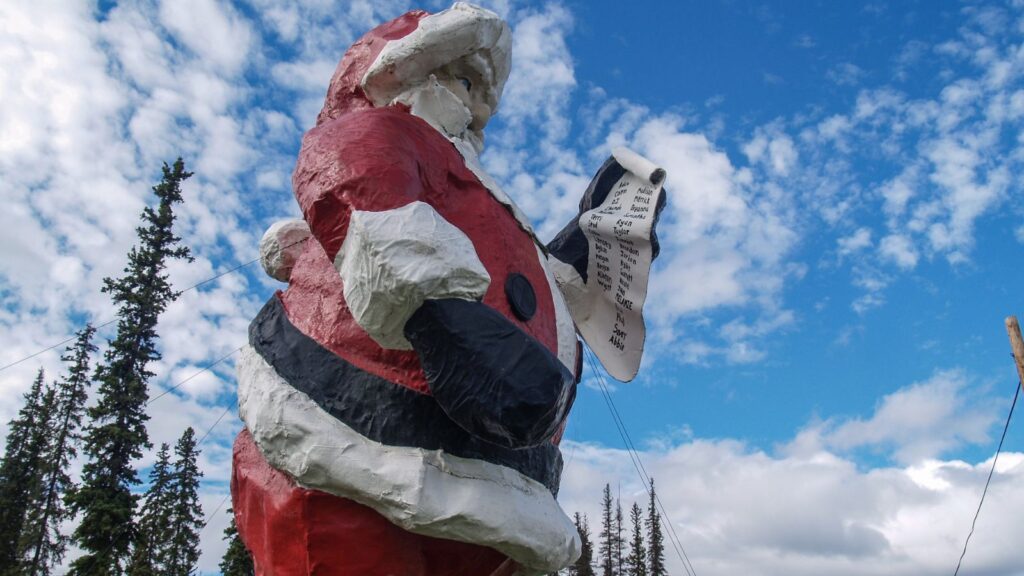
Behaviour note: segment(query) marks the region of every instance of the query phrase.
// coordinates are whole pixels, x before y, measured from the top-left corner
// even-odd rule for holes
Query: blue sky
[[[695,568],[702,574],[940,574],[954,568],[1016,381],[1002,320],[1024,312],[1024,217],[1019,176],[1024,160],[1024,2],[564,2],[497,0],[486,4],[506,16],[514,28],[513,72],[497,115],[488,128],[484,164],[549,239],[574,213],[580,194],[612,146],[626,143],[668,169],[669,206],[660,228],[663,244],[646,309],[650,338],[641,375],[634,383],[614,385],[613,397],[661,490]],[[8,207],[0,216],[0,327],[3,365],[68,336],[85,317],[104,322],[113,312],[99,288],[101,277],[118,274],[160,162],[181,154],[196,175],[187,187],[180,225],[198,260],[171,268],[175,285],[186,287],[255,257],[258,238],[272,221],[297,214],[288,183],[302,133],[311,125],[334,67],[348,45],[374,25],[414,7],[444,8],[438,1],[314,2],[158,0],[116,4],[6,2],[0,11],[0,190]],[[248,321],[278,285],[253,267],[184,295],[162,318],[164,359],[155,367],[154,395],[241,345]],[[594,512],[604,482],[618,485],[627,504],[643,493],[603,401],[588,376],[570,420],[561,500],[568,511]],[[982,574],[1020,573],[1024,556],[1010,539],[1024,509],[1024,429],[1013,425],[966,564]],[[206,431],[235,400],[230,360],[151,405],[154,442],[173,441],[187,424]],[[204,507],[211,514],[226,494],[231,442],[241,423],[231,416],[215,425],[204,453]],[[12,417],[38,366],[60,371],[55,351],[0,373],[0,420]],[[204,535],[203,571],[215,574],[225,516],[221,509]]]

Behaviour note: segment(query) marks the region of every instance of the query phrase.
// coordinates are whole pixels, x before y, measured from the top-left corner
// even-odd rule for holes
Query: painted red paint
[[[292,272],[291,284],[282,297],[291,321],[306,334],[356,366],[427,394],[427,385],[414,352],[385,351],[356,324],[343,300],[342,283],[331,262],[343,242],[352,210],[380,211],[397,208],[418,200],[431,205],[437,212],[469,237],[492,280],[483,302],[495,309],[557,354],[557,336],[552,296],[532,236],[522,229],[508,209],[496,200],[469,169],[454,146],[426,122],[399,106],[354,111],[314,128],[305,136],[293,180],[296,196],[317,243],[310,242]],[[518,271],[536,288],[537,312],[528,322],[521,322],[512,311],[504,290],[505,278]]]
[[[417,200],[426,203],[469,237],[492,281],[483,301],[558,355],[554,304],[534,239],[479,181],[451,142],[403,106],[372,107],[359,84],[387,42],[410,34],[428,14],[417,10],[371,30],[348,50],[335,72],[315,127],[305,135],[292,181],[296,198],[316,241],[307,242],[292,271],[287,289],[278,294],[294,327],[355,366],[423,394],[431,394],[415,351],[384,350],[356,323],[345,302],[342,281],[332,262],[344,239],[352,210],[377,211],[398,208]],[[298,487],[289,476],[269,466],[246,430],[236,440],[233,463],[232,496],[240,535],[254,555],[260,576],[484,576],[509,573],[513,568],[502,554],[486,547],[416,535],[400,529],[368,507],[325,493]],[[523,322],[513,314],[504,289],[506,278],[514,272],[527,277],[537,296],[537,311],[529,321]]]
[[[267,464],[248,431],[243,430],[235,440],[231,486],[235,518],[240,535],[253,554],[257,576],[487,576],[504,564],[506,557],[489,548],[413,534],[393,525],[370,508],[329,494],[299,487],[287,476]]]
[[[421,10],[414,10],[381,25],[368,32],[348,49],[336,69],[330,83],[325,103],[317,119],[317,124],[333,119],[344,113],[371,106],[360,85],[363,76],[389,41],[405,37],[417,28],[420,21],[430,14]]]

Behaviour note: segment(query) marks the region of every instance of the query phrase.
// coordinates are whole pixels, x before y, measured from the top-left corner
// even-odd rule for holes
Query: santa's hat
[[[484,85],[473,88],[485,90],[486,101],[493,111],[497,106],[511,67],[511,32],[507,24],[495,13],[467,3],[457,2],[451,8],[435,14],[414,11],[381,25],[367,33],[346,52],[332,79],[324,105],[317,120],[318,124],[355,109],[390,104],[396,96],[427,79],[431,73],[453,62],[464,60],[479,73]]]

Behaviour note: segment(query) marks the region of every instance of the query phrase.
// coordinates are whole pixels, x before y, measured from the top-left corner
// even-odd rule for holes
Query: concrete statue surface
[[[246,426],[235,443],[232,482],[233,505],[240,533],[262,575],[435,576],[550,573],[575,561],[581,549],[576,529],[555,500],[563,461],[558,446],[582,371],[581,335],[613,376],[627,381],[637,373],[644,340],[642,311],[650,265],[659,250],[654,228],[665,199],[663,171],[627,149],[615,150],[583,196],[579,215],[548,245],[537,239],[527,218],[479,164],[484,128],[497,109],[511,65],[511,30],[497,14],[461,2],[440,13],[411,12],[375,28],[349,48],[337,68],[315,126],[304,137],[291,183],[304,219],[274,224],[259,245],[266,272],[289,286],[271,298],[254,320],[238,368],[240,414]]]

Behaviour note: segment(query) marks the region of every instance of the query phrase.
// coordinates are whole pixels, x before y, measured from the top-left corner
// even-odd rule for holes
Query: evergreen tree
[[[224,530],[224,539],[230,543],[219,565],[222,576],[254,576],[255,571],[252,557],[239,536],[233,513],[229,508],[228,512],[231,516],[230,525]]]
[[[70,518],[72,514],[63,506],[63,499],[74,487],[68,471],[72,461],[77,455],[77,445],[80,439],[79,431],[90,382],[90,357],[97,349],[91,342],[96,329],[88,325],[78,333],[76,343],[67,349],[67,354],[61,358],[70,365],[67,373],[57,388],[51,444],[43,460],[45,472],[39,510],[23,539],[26,543],[24,555],[28,566],[28,573],[33,576],[48,576],[51,568],[62,560],[68,537],[60,531],[62,521]]]
[[[663,536],[661,531],[660,518],[656,504],[656,496],[654,479],[650,478],[650,483],[648,516],[646,520],[648,551],[648,576],[667,576],[667,571],[665,565]]]
[[[171,467],[168,444],[163,443],[158,451],[157,459],[150,472],[150,483],[145,495],[138,524],[138,532],[134,545],[132,557],[126,571],[129,576],[157,576],[166,572],[162,562],[162,552],[170,539],[171,527],[171,511],[174,499],[173,472]]]
[[[176,459],[172,484],[172,499],[170,503],[170,533],[161,556],[164,566],[163,576],[187,576],[193,572],[200,555],[199,533],[204,525],[202,509],[199,502],[198,490],[202,473],[198,468],[197,461],[199,452],[194,430],[189,426],[179,440],[175,448]]]
[[[23,537],[30,511],[38,509],[43,476],[43,457],[49,445],[49,429],[53,414],[55,395],[53,388],[44,389],[45,372],[41,368],[29,391],[24,397],[25,402],[18,415],[10,423],[4,457],[0,464],[0,575],[18,574],[22,567],[24,544]]]
[[[599,535],[600,541],[599,545],[600,567],[602,576],[615,576],[614,569],[615,548],[614,539],[614,517],[612,509],[612,499],[610,493],[610,485],[606,484],[604,488],[602,502],[602,528]]]
[[[622,529],[623,516],[621,504],[619,497],[615,499],[616,508],[613,538],[613,544],[615,553],[614,564],[614,572],[617,576],[621,576],[624,572],[623,563],[623,527]]]
[[[569,573],[573,576],[596,576],[593,567],[593,548],[590,539],[590,532],[586,516],[581,516],[578,512],[574,514],[574,520],[581,542],[581,555],[570,569]]]
[[[643,521],[642,510],[639,505],[634,502],[632,506],[630,516],[633,528],[629,554],[625,560],[625,564],[623,568],[623,576],[647,576],[647,569],[646,552],[642,532]]]
[[[137,228],[140,243],[130,250],[124,275],[117,279],[105,278],[103,289],[119,307],[117,336],[110,343],[102,365],[97,369],[98,403],[87,412],[91,421],[86,433],[84,450],[89,459],[83,468],[82,483],[71,498],[72,508],[83,516],[73,535],[74,542],[85,552],[71,564],[69,575],[78,576],[117,576],[121,574],[137,532],[133,518],[138,497],[131,490],[141,482],[131,463],[142,456],[143,450],[151,447],[145,425],[148,418],[144,409],[148,397],[149,363],[160,358],[156,345],[158,317],[178,294],[171,289],[165,270],[170,259],[191,259],[189,251],[173,233],[174,205],[182,201],[180,184],[190,176],[180,158],[170,167],[164,163],[162,181],[152,189],[160,202],[156,208],[146,207],[141,215],[142,225]]]

